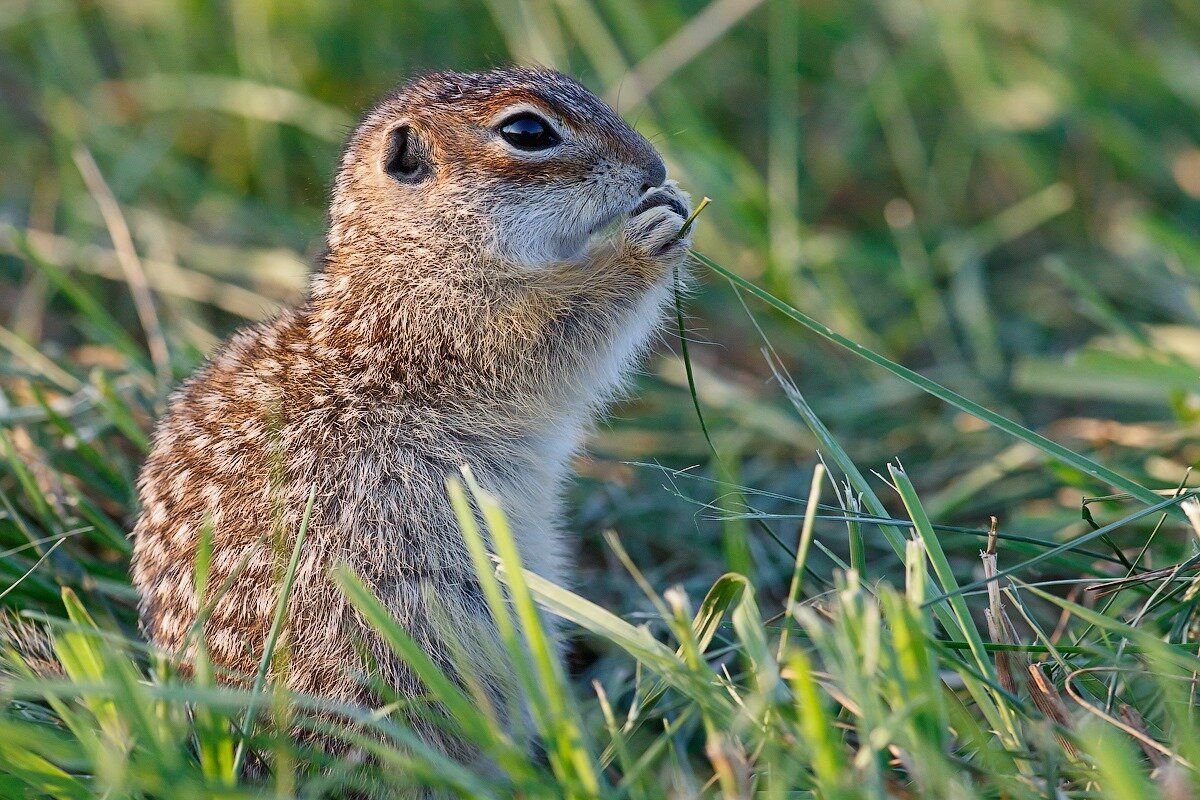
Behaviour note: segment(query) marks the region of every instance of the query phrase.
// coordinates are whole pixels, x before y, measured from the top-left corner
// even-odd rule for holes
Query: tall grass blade
[[[252,693],[256,694],[262,691],[272,662],[276,656],[276,647],[285,622],[288,605],[303,547],[311,520],[316,497],[315,485],[310,491],[294,546],[280,585],[275,611],[252,687]],[[243,737],[239,743],[234,759],[234,772],[239,771],[243,763],[252,722],[252,711],[248,708],[242,720]]]
[[[692,253],[698,260],[738,288],[750,293],[814,333],[850,351],[861,358],[884,369],[925,392],[1045,452],[1054,458],[1077,469],[1109,486],[1126,491],[1146,504],[1155,504],[1159,498],[1153,492],[1140,484],[1113,471],[1102,465],[1008,419],[903,366],[898,364],[838,333],[699,253]]]

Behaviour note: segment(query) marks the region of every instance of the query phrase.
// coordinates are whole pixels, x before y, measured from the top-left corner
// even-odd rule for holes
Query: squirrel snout
[[[657,153],[652,151],[643,167],[643,183],[641,187],[641,194],[644,194],[652,189],[663,185],[667,177],[667,172],[666,167],[662,159]]]

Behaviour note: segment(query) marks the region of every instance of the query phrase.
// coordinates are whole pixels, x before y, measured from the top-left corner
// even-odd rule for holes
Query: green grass
[[[1043,798],[1199,798],[1197,531],[1182,502],[1200,451],[1200,13],[1188,2],[1133,0],[618,2],[614,0],[235,3],[18,1],[0,7],[0,567],[0,605],[51,624],[65,679],[36,679],[8,657],[0,702],[0,797],[313,797],[386,787],[434,786],[469,797]],[[338,573],[348,595],[428,685],[427,714],[485,751],[497,769],[478,772],[425,747],[387,710],[331,706],[320,698],[222,686],[202,659],[190,679],[139,641],[128,567],[136,472],[166,392],[234,328],[297,298],[320,243],[326,191],[340,143],[359,110],[413,69],[477,68],[514,59],[554,64],[603,92],[660,148],[685,188],[714,202],[695,223],[698,286],[680,317],[689,347],[668,340],[580,462],[570,510],[583,591],[572,592],[521,572],[499,516],[488,514],[495,559],[464,523],[515,677],[532,697],[529,721],[545,755],[530,758],[462,676],[442,676],[351,574]],[[326,758],[284,732],[298,728],[340,737],[374,757],[362,763]],[[536,604],[565,621],[572,653],[565,667],[550,657]],[[454,497],[489,507],[466,480]],[[240,777],[241,762],[271,767],[256,778]],[[983,557],[995,515],[995,562]]]

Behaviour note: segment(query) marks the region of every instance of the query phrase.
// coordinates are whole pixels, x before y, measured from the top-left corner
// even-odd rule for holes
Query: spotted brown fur
[[[326,256],[303,303],[273,321],[238,333],[175,393],[139,479],[143,511],[135,527],[134,582],[142,596],[142,624],[153,642],[185,657],[194,650],[197,609],[212,606],[199,632],[216,665],[234,676],[252,676],[267,638],[283,561],[292,548],[309,492],[316,497],[281,640],[287,666],[271,676],[294,690],[368,705],[376,702],[367,675],[412,698],[423,692],[416,678],[359,616],[330,580],[330,567],[344,561],[373,590],[398,621],[449,675],[463,674],[454,654],[459,648],[502,719],[521,706],[446,495],[445,480],[466,464],[503,503],[527,567],[557,582],[569,581],[569,556],[560,531],[561,485],[586,429],[616,392],[660,322],[670,270],[683,262],[688,241],[676,239],[687,197],[667,181],[656,151],[600,100],[566,76],[545,70],[511,69],[479,74],[437,73],[416,79],[369,110],[349,140],[334,184]],[[521,103],[543,111],[569,134],[555,153],[530,155],[507,150],[492,128],[496,115]],[[428,157],[428,177],[411,186],[395,180],[385,170],[388,135],[399,125],[409,125]],[[195,598],[194,563],[204,527],[211,527],[213,547],[207,597]],[[471,758],[470,750],[415,714],[409,721],[425,739],[457,757]],[[647,185],[676,199],[631,216]],[[587,236],[609,219],[626,220],[614,238],[592,243]]]

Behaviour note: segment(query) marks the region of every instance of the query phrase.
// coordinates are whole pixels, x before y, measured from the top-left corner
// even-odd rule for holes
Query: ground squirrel
[[[673,271],[684,263],[690,242],[680,233],[690,207],[653,146],[592,93],[561,73],[517,67],[475,74],[436,73],[417,78],[380,101],[361,121],[345,148],[332,192],[326,254],[303,304],[273,321],[238,333],[174,395],[139,480],[142,512],[134,531],[133,573],[146,633],[157,646],[184,653],[197,610],[193,573],[202,527],[212,525],[211,587],[219,587],[241,563],[245,569],[215,605],[202,630],[214,663],[239,674],[253,674],[262,655],[277,597],[277,552],[289,553],[311,490],[316,498],[283,633],[291,655],[285,681],[293,690],[369,704],[364,661],[402,696],[422,692],[417,680],[355,613],[328,577],[334,563],[347,562],[437,663],[453,673],[448,634],[469,645],[490,690],[503,694],[506,677],[487,670],[496,635],[444,488],[446,479],[468,464],[481,484],[502,500],[526,567],[558,583],[568,579],[570,558],[561,531],[562,484],[588,427],[619,387],[662,319]],[[418,732],[453,755],[458,745],[414,718]]]

